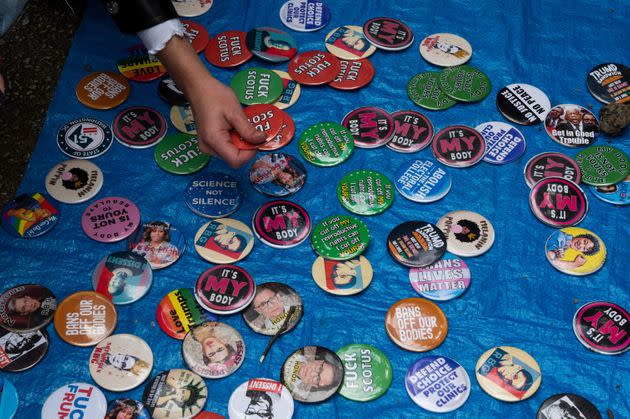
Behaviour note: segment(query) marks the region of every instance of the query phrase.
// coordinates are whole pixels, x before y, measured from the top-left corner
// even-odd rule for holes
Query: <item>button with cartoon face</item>
[[[9,235],[20,238],[35,238],[47,233],[53,229],[59,221],[60,216],[58,209],[54,207],[47,197],[39,193],[31,193],[29,194],[22,194],[5,204],[1,211],[2,221],[2,226]]]
[[[457,35],[448,33],[438,33],[427,36],[420,44],[419,51],[421,56],[427,61],[432,64],[443,67],[448,67],[460,65],[465,63],[471,58],[473,50],[471,46],[467,40]]]
[[[103,173],[99,167],[93,163],[86,160],[72,159],[60,163],[51,169],[46,177],[46,191],[55,199],[61,202],[70,204],[81,203],[89,200],[98,194],[104,182]]]
[[[536,419],[576,418],[593,419],[603,419],[595,405],[588,400],[576,394],[562,393],[553,395],[544,401],[539,408],[537,414]]]
[[[56,298],[52,291],[43,286],[35,284],[23,284],[5,290],[0,296],[0,326],[7,330],[18,333],[26,333],[38,330],[46,326],[53,318],[57,305]]]
[[[214,379],[225,377],[235,372],[243,363],[245,356],[245,344],[240,334],[233,328],[225,323],[217,322],[206,322],[191,329],[182,342],[182,351],[185,362],[193,371],[203,377]]]
[[[442,356],[428,356],[420,359],[410,366],[407,372],[405,380],[407,392],[414,402],[422,408],[428,411],[438,413],[451,412],[461,407],[467,400],[471,392],[471,383],[467,372],[459,363],[450,358]]]
[[[153,354],[150,347],[142,338],[129,334],[117,334],[109,337],[99,343],[94,349],[90,357],[89,366],[90,373],[95,382],[102,387],[111,391],[126,391],[137,387],[143,383],[149,376],[153,367]]]
[[[208,390],[203,378],[190,370],[182,369],[170,369],[172,370],[162,371],[157,375],[145,386],[142,400],[151,417],[155,419],[168,419],[172,418],[191,419],[201,412],[205,406],[208,396]]]
[[[446,237],[448,251],[458,256],[471,257],[478,256],[490,250],[494,242],[495,234],[493,226],[487,218],[477,213],[470,211],[460,210],[447,213],[441,217],[437,224]]]
[[[363,256],[343,261],[327,259],[320,256],[314,262],[312,268],[312,276],[316,284],[323,290],[329,293],[337,295],[353,295],[361,292],[369,286],[373,277],[373,269],[368,259]]]
[[[307,346],[297,350],[285,360],[281,370],[281,380],[291,393],[294,399],[306,403],[314,403],[323,401],[333,396],[342,385],[344,372],[344,368],[339,356],[329,349],[319,346]]]
[[[588,349],[606,355],[615,355],[620,354],[630,349],[630,315],[625,309],[614,303],[602,301],[596,301],[585,304],[576,311],[573,321],[573,330],[580,343]]]
[[[250,228],[243,223],[237,220],[227,218],[223,218],[208,222],[201,227],[197,232],[195,238],[195,249],[202,258],[212,263],[219,264],[227,264],[236,262],[244,258],[251,252],[254,242],[253,234]]]
[[[286,321],[287,325],[281,333],[285,333],[295,328],[299,322],[303,314],[303,305],[302,300],[298,293],[292,288],[285,284],[274,282],[269,282],[257,286],[255,295],[251,303],[246,310],[242,312],[243,318],[248,326],[257,333],[271,336],[276,334],[284,325]],[[291,308],[295,308],[291,316],[287,321],[287,319],[288,314]]]
[[[115,252],[103,258],[95,267],[92,274],[92,284],[95,290],[109,299],[115,304],[120,305],[133,303],[143,297],[149,290],[152,284],[153,278],[153,273],[150,265],[144,257],[136,252],[128,251]]]
[[[287,388],[279,382],[274,380],[263,378],[251,379],[237,387],[230,397],[228,405],[229,419],[268,418],[275,418],[292,419],[294,410],[294,400]]]
[[[547,133],[552,140],[564,146],[573,148],[590,146],[594,141],[599,131],[599,123],[595,115],[587,109],[579,105],[571,104],[561,104],[553,107],[548,114],[545,120],[545,128]]]
[[[183,235],[180,230],[170,223],[162,220],[158,220],[145,223],[127,240],[127,248],[131,251],[143,256],[154,270],[161,269],[170,266],[182,257],[186,249],[186,242]]]
[[[591,274],[599,270],[603,265],[606,259],[606,248],[604,243],[597,235],[590,231],[579,227],[567,227],[559,230],[555,230],[549,237],[546,243],[545,248],[547,260],[551,263],[553,267],[566,274],[580,276]]]
[[[389,309],[385,318],[385,329],[391,340],[398,346],[404,349],[415,352],[424,352],[432,350],[442,344],[448,332],[448,321],[442,310],[434,303],[428,300],[420,298],[407,298],[394,303]]]

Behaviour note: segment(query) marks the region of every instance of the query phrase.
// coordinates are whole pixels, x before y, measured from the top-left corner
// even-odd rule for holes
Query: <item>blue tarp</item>
[[[446,212],[465,208],[489,217],[497,233],[493,248],[481,257],[467,259],[473,276],[471,288],[459,299],[439,304],[449,319],[449,334],[442,345],[429,353],[452,357],[465,367],[472,379],[472,395],[462,408],[443,417],[466,418],[507,417],[533,417],[542,401],[557,392],[581,394],[595,403],[604,416],[609,408],[617,418],[630,418],[630,355],[607,356],[588,351],[577,341],[572,330],[572,317],[581,303],[605,299],[630,308],[627,267],[630,209],[603,203],[587,191],[591,207],[581,226],[597,233],[607,245],[608,258],[603,269],[587,277],[573,277],[558,272],[545,260],[544,243],[553,230],[535,219],[528,206],[529,189],[522,178],[523,167],[530,157],[544,151],[559,151],[574,157],[577,151],[552,142],[540,125],[519,128],[527,139],[527,151],[519,161],[501,167],[482,163],[468,169],[450,169],[454,187],[444,199],[431,204],[416,204],[397,194],[393,207],[382,215],[362,218],[373,236],[366,255],[372,263],[376,274],[370,288],[355,297],[337,297],[325,293],[311,280],[310,269],[316,256],[308,242],[288,250],[277,250],[257,241],[250,256],[240,263],[258,282],[279,281],[292,285],[304,299],[306,314],[296,329],[278,340],[264,364],[257,363],[268,338],[251,332],[238,314],[224,319],[243,334],[247,347],[246,361],[235,374],[220,380],[206,380],[209,390],[208,410],[227,415],[228,397],[237,386],[251,377],[278,378],[284,358],[300,346],[319,344],[335,350],[349,343],[369,343],[381,349],[393,363],[393,385],[383,397],[367,404],[352,402],[338,395],[317,405],[296,404],[296,418],[375,417],[436,417],[416,406],[405,392],[404,379],[408,367],[423,355],[400,349],[388,339],[383,324],[386,311],[398,299],[416,296],[408,281],[408,270],[392,261],[384,243],[391,228],[406,220],[436,221]],[[483,70],[492,80],[492,93],[480,103],[460,104],[444,112],[423,111],[438,129],[455,124],[474,126],[486,121],[504,120],[494,105],[499,88],[513,82],[534,84],[547,93],[553,104],[576,103],[598,112],[602,105],[589,94],[584,83],[588,70],[602,62],[628,62],[630,8],[627,1],[554,1],[440,0],[431,2],[329,1],[333,16],[328,28],[314,33],[293,33],[301,51],[323,49],[323,38],[330,29],[345,24],[362,25],[369,17],[394,16],[407,22],[416,34],[413,47],[401,52],[376,52],[371,58],[377,74],[370,86],[356,92],[341,92],[328,87],[302,88],[302,97],[289,111],[297,125],[297,138],[308,126],[321,121],[340,121],[347,112],[359,106],[375,105],[389,110],[417,109],[407,96],[406,82],[419,71],[436,70],[418,55],[418,44],[428,33],[451,32],[465,37],[475,49],[470,64]],[[137,334],[151,345],[155,358],[154,372],[185,366],[181,356],[181,342],[167,337],[155,322],[155,310],[162,297],[173,289],[190,286],[209,265],[191,250],[194,233],[206,220],[188,210],[182,196],[190,177],[169,175],[155,165],[152,149],[136,150],[114,143],[109,152],[93,161],[103,169],[106,183],[98,196],[127,196],[139,206],[143,219],[165,219],[177,224],[186,235],[190,249],[176,265],[155,273],[153,288],[143,299],[131,305],[118,307],[119,321],[116,332]],[[89,116],[111,123],[118,110],[96,111],[81,106],[73,92],[78,81],[93,70],[114,70],[125,48],[138,42],[135,37],[121,35],[98,1],[88,3],[20,191],[45,191],[44,177],[57,162],[67,159],[56,146],[56,130],[73,118]],[[21,283],[43,283],[61,299],[78,290],[91,289],[91,270],[104,255],[124,248],[124,244],[100,244],[87,237],[80,228],[80,217],[87,204],[61,205],[61,223],[45,237],[29,240],[15,239],[1,232],[2,289]],[[542,367],[542,386],[531,399],[513,404],[497,401],[483,392],[474,378],[474,366],[482,352],[496,345],[516,346],[529,352]],[[47,395],[60,386],[74,381],[91,381],[87,365],[91,349],[71,346],[61,340],[50,325],[51,350],[40,365],[24,373],[8,375],[20,393],[19,417],[36,418]],[[377,169],[392,179],[399,164],[415,157],[432,158],[430,148],[413,155],[398,154],[385,147],[371,150],[357,149],[348,161],[334,168],[318,168],[308,164],[307,186],[291,198],[308,210],[315,223],[331,214],[346,214],[336,197],[336,183],[348,171],[361,168]],[[277,14],[282,1],[217,1],[208,14],[195,19],[213,34],[230,29],[245,31],[257,26],[283,27]],[[246,169],[233,171],[217,159],[205,170],[229,172],[242,180],[245,202],[233,217],[249,224],[254,211],[268,199],[251,188]],[[148,104],[168,116],[169,107],[156,96],[156,82],[144,84],[133,83],[131,96],[125,105]],[[614,144],[630,154],[627,132],[620,140],[601,136],[597,144]],[[144,386],[122,394],[105,392],[109,400],[121,395],[140,399]],[[228,83],[235,70],[209,69],[220,80]],[[286,64],[272,65],[253,60],[244,65],[286,69]],[[295,139],[283,151],[298,155]]]

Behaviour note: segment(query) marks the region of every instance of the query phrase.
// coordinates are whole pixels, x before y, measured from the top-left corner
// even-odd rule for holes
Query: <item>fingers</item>
[[[254,157],[256,154],[256,150],[241,150],[237,148],[232,144],[229,133],[226,131],[219,131],[214,134],[214,140],[209,147],[207,141],[203,141],[204,146],[208,146],[208,153],[219,157],[225,161],[231,168],[238,168]],[[200,144],[200,149],[205,152],[205,151]]]
[[[265,133],[256,130],[253,125],[249,122],[241,108],[239,106],[238,110],[234,110],[227,115],[227,120],[243,139],[248,142],[254,144],[262,144],[266,139]]]

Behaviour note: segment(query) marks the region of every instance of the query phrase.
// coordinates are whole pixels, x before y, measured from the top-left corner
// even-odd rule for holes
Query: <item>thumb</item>
[[[260,144],[266,141],[266,133],[256,130],[252,124],[250,123],[242,110],[239,111],[232,113],[228,119],[228,121],[232,126],[244,140],[250,143],[256,144]]]

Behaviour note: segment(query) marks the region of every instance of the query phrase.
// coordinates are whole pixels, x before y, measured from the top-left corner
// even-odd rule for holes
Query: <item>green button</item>
[[[614,147],[608,146],[593,146],[585,149],[578,153],[575,159],[581,170],[582,175],[581,182],[595,186],[606,186],[618,183],[625,179],[630,171],[630,163],[627,156],[620,150]]]
[[[418,106],[431,110],[444,110],[454,106],[457,102],[445,94],[439,87],[439,72],[424,72],[417,75],[410,79],[407,85],[407,92],[410,99]]]
[[[360,401],[364,402],[376,399],[383,395],[391,385],[393,376],[391,364],[383,352],[373,346],[365,344],[350,344],[340,349],[336,352],[342,361],[344,366],[344,378],[342,386],[339,392],[342,396],[354,401]]]
[[[234,75],[230,84],[238,99],[243,105],[264,104],[270,104],[276,101],[280,97],[283,92],[284,88],[282,80],[275,72],[262,68],[250,68],[241,71]]]
[[[389,179],[384,175],[378,172],[371,170],[358,170],[346,174],[341,180],[337,188],[337,195],[343,207],[353,213],[361,215],[374,215],[382,213],[392,205],[394,200],[393,185]]]
[[[159,167],[168,172],[173,174],[184,175],[194,173],[202,169],[208,164],[210,157],[199,150],[197,137],[179,133],[181,134],[167,135],[154,149],[154,157]]]
[[[325,258],[336,260],[347,260],[358,256],[366,250],[370,240],[370,234],[367,226],[360,220],[352,216],[339,215],[335,215],[326,218],[316,225],[311,234],[311,243],[316,253]]]
[[[315,165],[325,167],[338,165],[349,158],[354,148],[354,141],[352,135],[348,129],[338,123],[330,122],[323,122],[313,125],[304,131],[300,138],[298,145],[300,153],[306,160]]]
[[[465,102],[475,102],[484,99],[491,92],[491,81],[483,72],[469,65],[463,65],[447,68],[441,71],[439,78],[439,86],[443,92],[454,99]]]

